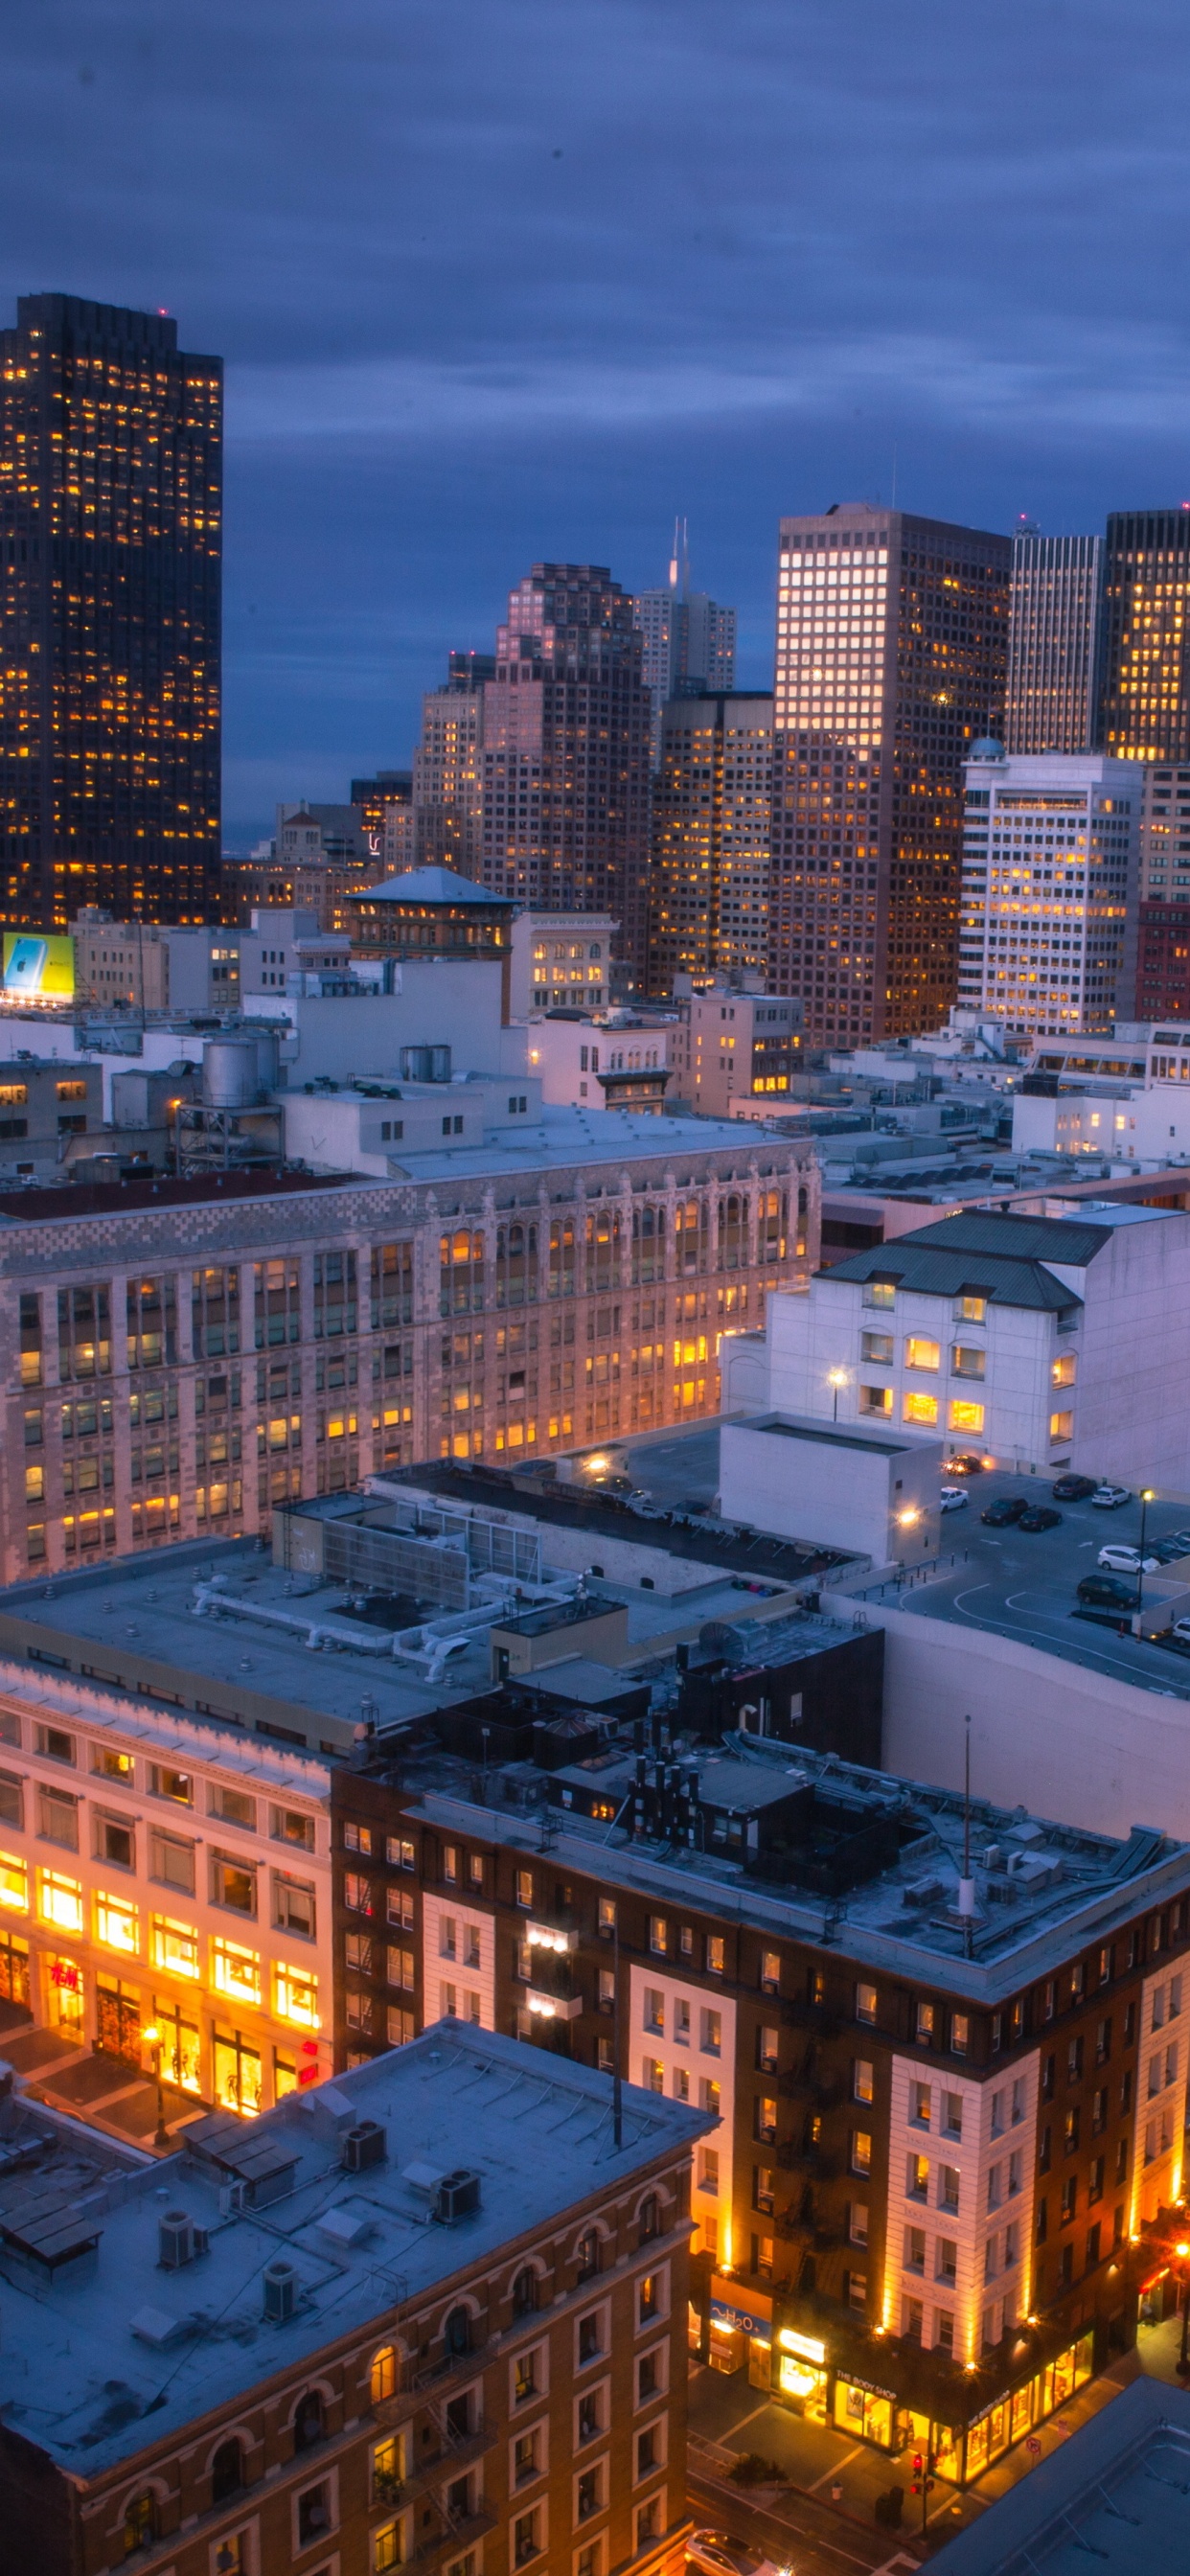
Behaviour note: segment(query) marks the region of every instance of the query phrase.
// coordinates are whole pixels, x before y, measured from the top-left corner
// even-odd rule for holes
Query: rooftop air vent
[[[265,2269],[263,2276],[264,2314],[266,2319],[278,2323],[291,2319],[296,2309],[297,2275],[293,2266],[284,2260],[273,2260]]]
[[[480,2177],[476,2171],[465,2169],[459,2169],[444,2176],[439,2185],[435,2214],[441,2223],[450,2225],[479,2209],[480,2202]]]
[[[372,2119],[365,2119],[350,2127],[342,2140],[341,2164],[347,2171],[357,2173],[385,2161],[387,2154],[387,2135],[383,2125]]]

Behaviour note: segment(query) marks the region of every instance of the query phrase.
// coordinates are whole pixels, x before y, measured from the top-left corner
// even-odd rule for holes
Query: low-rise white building
[[[525,1020],[531,1012],[560,1006],[601,1009],[611,1001],[610,963],[612,942],[619,925],[611,916],[585,913],[545,912],[528,908],[518,913],[512,922],[509,1009],[512,1020]]]
[[[659,1114],[665,1102],[675,1028],[661,1019],[639,1020],[627,1012],[600,1019],[569,1013],[534,1018],[524,1033],[527,1069],[547,1103],[558,1106],[588,1104],[594,1107],[621,1108]]]
[[[724,1421],[720,1436],[720,1507],[725,1519],[796,1540],[812,1534],[819,1543],[869,1557],[874,1567],[920,1564],[939,1552],[941,1441],[921,1436],[771,1413],[743,1421]]]
[[[1127,1483],[1190,1489],[1190,1298],[1190,1215],[1165,1209],[1098,1205],[1064,1219],[975,1210],[954,1215],[849,1258],[811,1280],[808,1295],[781,1294],[770,1301],[763,1347],[751,1338],[724,1349],[724,1411],[761,1404],[775,1412],[899,1426],[943,1437],[952,1455],[974,1447],[1005,1466],[1042,1473],[1065,1465]]]

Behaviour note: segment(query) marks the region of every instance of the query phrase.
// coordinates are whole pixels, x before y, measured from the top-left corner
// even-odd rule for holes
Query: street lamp
[[[841,1389],[848,1383],[848,1374],[845,1369],[835,1368],[828,1372],[828,1383],[833,1391],[833,1420],[837,1423],[839,1394]]]
[[[156,2025],[149,2025],[142,2033],[143,2040],[152,2047],[153,2055],[153,2075],[156,2087],[157,2105],[157,2123],[154,2138],[154,2147],[159,2150],[169,2150],[171,2144],[165,2120],[164,2091],[161,2069],[162,2049],[162,2033]]]
[[[1140,1496],[1141,1506],[1141,1517],[1139,1559],[1137,1579],[1137,1612],[1139,1617],[1142,1605],[1147,1505],[1156,1498],[1153,1489],[1143,1489]]]

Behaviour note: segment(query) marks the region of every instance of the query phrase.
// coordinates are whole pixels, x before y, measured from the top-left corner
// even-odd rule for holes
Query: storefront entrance
[[[51,2025],[67,2037],[81,2042],[85,2034],[85,2000],[83,1972],[76,1962],[66,1957],[52,1956],[47,1960],[48,2002],[48,2017]]]
[[[777,2335],[776,2388],[781,2397],[797,2411],[812,2421],[824,2424],[828,2421],[828,2394],[829,2380],[825,2344],[788,2328],[781,2328]]]
[[[142,2066],[140,1991],[117,1979],[102,1975],[97,1978],[97,2026],[95,2046],[97,2052],[117,2058],[139,2072]]]
[[[164,2079],[180,2089],[196,2095],[201,2094],[201,2047],[198,2027],[186,2019],[176,2005],[154,1998],[154,2021],[161,2035],[161,2073]]]
[[[0,1930],[0,2001],[28,2010],[30,2006],[30,1971],[28,1942],[5,1929]]]

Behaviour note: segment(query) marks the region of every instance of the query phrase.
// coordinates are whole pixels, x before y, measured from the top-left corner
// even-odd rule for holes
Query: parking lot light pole
[[[1139,1560],[1137,1576],[1137,1612],[1139,1617],[1142,1608],[1145,1546],[1146,1517],[1148,1504],[1156,1498],[1153,1489],[1143,1489],[1140,1496],[1141,1506],[1141,1518]]]

